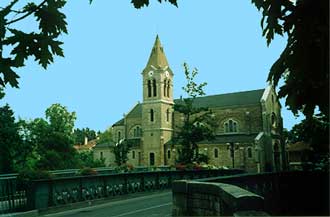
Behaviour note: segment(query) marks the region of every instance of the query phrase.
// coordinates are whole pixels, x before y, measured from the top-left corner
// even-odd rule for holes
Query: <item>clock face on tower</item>
[[[153,71],[149,71],[148,73],[149,77],[152,77],[154,72]]]
[[[167,70],[165,73],[166,78],[167,77],[169,77],[169,72]]]

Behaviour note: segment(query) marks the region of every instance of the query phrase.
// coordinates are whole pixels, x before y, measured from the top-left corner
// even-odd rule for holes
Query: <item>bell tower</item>
[[[143,82],[143,92],[142,115],[142,127],[143,131],[142,144],[142,152],[144,165],[149,166],[157,166],[164,165],[166,161],[165,150],[164,144],[170,140],[172,136],[172,132],[173,98],[173,73],[170,68],[158,35],[157,35],[148,61],[146,66],[142,72]]]

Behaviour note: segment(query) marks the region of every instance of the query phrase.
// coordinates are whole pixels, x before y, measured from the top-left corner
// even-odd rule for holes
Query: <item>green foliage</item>
[[[113,142],[111,131],[111,130],[109,127],[108,129],[103,132],[104,133],[99,133],[98,136],[97,144],[103,144]]]
[[[279,97],[286,97],[286,104],[295,115],[300,111],[308,118],[312,118],[316,106],[328,119],[329,111],[329,0],[306,0],[288,1],[252,0],[252,2],[258,9],[262,11],[263,16],[261,22],[261,26],[263,30],[263,36],[266,36],[268,46],[274,38],[275,33],[281,35],[286,34],[288,38],[286,47],[276,62],[274,63],[269,72],[268,81],[272,81],[276,87],[281,77],[285,81],[284,85],[280,87],[279,93]]]
[[[329,124],[324,117],[320,117],[316,116],[314,118],[308,119],[303,120],[301,123],[294,125],[288,136],[288,140],[292,143],[300,142],[302,141],[311,145],[316,152],[327,153],[329,152]]]
[[[101,167],[105,167],[105,159],[96,159],[94,160],[93,156],[93,152],[91,151],[85,151],[77,154],[78,159],[80,167],[85,167],[94,168]]]
[[[198,147],[197,143],[204,140],[210,140],[214,138],[214,130],[217,126],[217,122],[213,113],[207,108],[194,106],[194,101],[197,96],[205,95],[203,88],[206,84],[205,82],[200,84],[194,82],[195,77],[198,73],[198,69],[194,69],[191,73],[186,63],[184,63],[184,67],[187,83],[183,90],[188,94],[189,98],[184,98],[181,102],[174,104],[174,110],[182,114],[183,116],[183,122],[182,126],[176,126],[176,129],[173,140],[175,144],[179,144],[181,148],[178,160],[179,163],[189,164],[195,161],[200,160],[199,158]]]
[[[19,77],[15,71],[15,69],[23,66],[28,57],[32,56],[42,67],[46,69],[48,65],[54,61],[54,56],[64,56],[61,46],[63,43],[56,39],[63,33],[67,33],[67,29],[66,16],[60,11],[66,3],[66,0],[44,0],[38,5],[32,2],[27,2],[22,8],[17,8],[22,1],[14,0],[5,7],[1,7],[0,14],[0,76],[0,86],[4,87],[8,83],[13,87],[18,87],[18,79]],[[39,25],[39,29],[29,33],[19,29],[11,28],[10,24],[19,22],[30,15],[34,16],[36,21]],[[3,51],[6,48],[12,49],[9,55],[5,56]]]
[[[20,171],[18,176],[17,179],[20,182],[28,181],[32,180],[49,179],[53,178],[54,175],[47,171],[41,170],[34,170],[28,169],[24,169]]]
[[[128,159],[128,153],[131,147],[131,145],[126,141],[128,140],[121,140],[115,145],[113,149],[115,156],[115,163],[119,166],[126,164],[126,163]]]
[[[131,0],[131,2],[134,6],[134,7],[139,9],[140,8],[146,6],[150,5],[149,4],[149,0]],[[167,1],[176,6],[177,7],[178,7],[177,0],[159,0],[157,1],[161,3],[163,2],[167,2]]]
[[[195,160],[198,164],[203,163],[208,164],[209,160],[209,159],[208,155],[199,153],[196,157]]]
[[[73,147],[74,142],[72,133],[76,117],[74,112],[69,112],[65,107],[58,104],[54,104],[46,110],[47,121],[41,118],[37,118],[25,124],[26,134],[26,139],[36,146],[34,150],[35,154],[34,155],[37,160],[35,167],[39,169],[48,170],[60,169],[77,168],[79,167],[79,161],[77,156],[77,152]]]
[[[0,107],[0,173],[9,173],[14,171],[14,160],[17,155],[19,155],[20,145],[22,141],[19,132],[19,127],[15,120],[13,112],[8,105],[3,106],[5,107]]]
[[[0,99],[2,99],[5,95],[5,94],[2,88],[0,86]]]
[[[86,139],[87,137],[88,141],[96,139],[96,133],[95,131],[90,129],[87,127],[88,128],[76,129],[75,129],[73,134],[74,138],[74,143],[79,145],[83,145],[85,141],[85,137]]]
[[[73,131],[74,125],[75,119],[76,121],[76,116],[75,112],[69,112],[66,107],[59,104],[54,104],[47,108],[47,109],[45,113],[46,117],[49,121],[50,125],[52,131],[64,133],[66,135],[70,135]]]

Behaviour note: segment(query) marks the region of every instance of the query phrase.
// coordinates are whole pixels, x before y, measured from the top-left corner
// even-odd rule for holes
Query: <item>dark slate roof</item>
[[[219,107],[240,106],[245,105],[258,104],[260,101],[265,89],[259,89],[257,90],[247,91],[231,93],[214,95],[207,96],[201,97],[197,97],[194,101],[194,105],[198,107],[208,107],[212,108]],[[176,103],[180,103],[181,99],[177,99],[173,101]]]
[[[198,107],[205,107],[214,108],[219,107],[242,106],[247,105],[258,104],[260,101],[265,89],[259,89],[257,90],[245,91],[232,93],[213,95],[201,97],[197,97],[194,102],[194,105]],[[135,105],[135,106],[126,116],[130,118],[135,117],[141,117],[142,115],[142,105],[143,104],[139,103]],[[115,126],[120,126],[124,125],[124,119],[122,119],[112,125]],[[180,103],[181,99],[175,99],[174,102],[176,103]]]
[[[142,105],[143,104],[139,103],[137,104],[136,104],[134,108],[127,114],[127,117],[131,118],[134,117],[141,117],[142,113]]]
[[[111,126],[123,126],[124,124],[124,118],[121,119]]]

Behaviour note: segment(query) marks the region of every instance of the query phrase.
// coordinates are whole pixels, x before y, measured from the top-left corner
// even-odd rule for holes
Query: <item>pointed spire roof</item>
[[[155,67],[163,67],[168,66],[167,58],[166,57],[162,46],[159,38],[158,34],[157,34],[155,42],[150,55],[148,62],[146,67],[151,66],[151,65]]]

